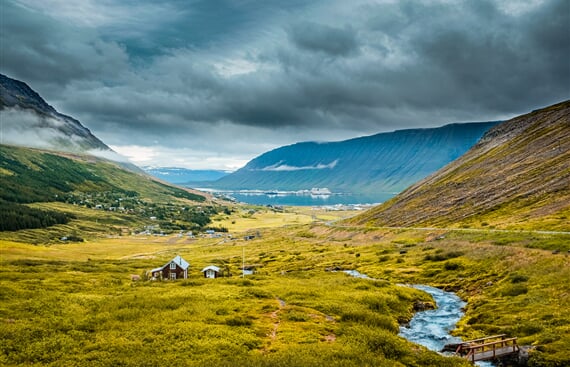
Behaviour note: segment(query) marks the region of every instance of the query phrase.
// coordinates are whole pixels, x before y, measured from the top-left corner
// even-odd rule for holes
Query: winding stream
[[[414,316],[408,326],[400,326],[400,335],[410,341],[424,346],[431,350],[440,351],[446,344],[455,343],[460,343],[462,339],[450,335],[449,332],[455,328],[456,323],[460,320],[463,315],[462,308],[467,304],[453,293],[447,292],[433,287],[422,285],[414,285],[413,287],[428,293],[431,295],[436,303],[436,309],[418,312]]]
[[[461,338],[455,337],[450,334],[464,314],[462,310],[467,304],[453,293],[425,285],[413,285],[412,287],[423,291],[430,294],[433,298],[436,304],[436,309],[417,312],[413,317],[409,324],[405,326],[401,326],[399,335],[414,343],[422,345],[429,349],[437,352],[441,351],[446,344],[458,343],[462,342]],[[345,270],[344,272],[351,276],[359,278],[372,279],[365,274],[360,273],[355,270]],[[476,362],[477,365],[483,367],[493,366],[493,364],[486,362]]]
[[[430,294],[436,303],[436,309],[417,312],[407,326],[401,326],[399,335],[410,341],[424,346],[431,350],[438,352],[447,344],[459,343],[463,340],[448,333],[454,329],[456,324],[463,316],[462,308],[467,304],[453,293],[444,291],[440,289],[424,285],[413,285],[412,287],[421,290]],[[491,367],[494,365],[489,362],[476,362],[476,365],[482,367]]]

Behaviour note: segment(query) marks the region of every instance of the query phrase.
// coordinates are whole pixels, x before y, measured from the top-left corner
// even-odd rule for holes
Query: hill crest
[[[515,118],[491,128],[465,155],[409,188],[393,199],[365,213],[350,220],[351,223],[384,226],[449,226],[569,230],[568,220],[570,213],[570,117],[570,101],[565,101]]]

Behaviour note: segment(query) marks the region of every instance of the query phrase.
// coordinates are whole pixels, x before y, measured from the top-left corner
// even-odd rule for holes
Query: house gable
[[[173,259],[161,267],[157,268],[151,270],[151,275],[155,278],[169,279],[173,280],[178,279],[187,279],[188,273],[189,263],[182,258],[182,257],[178,255]]]

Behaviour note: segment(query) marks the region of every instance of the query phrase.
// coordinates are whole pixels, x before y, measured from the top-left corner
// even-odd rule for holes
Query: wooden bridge
[[[501,334],[473,340],[466,341],[458,345],[455,353],[467,359],[472,362],[493,360],[519,353],[519,347],[517,344],[517,338],[506,338],[506,334]]]

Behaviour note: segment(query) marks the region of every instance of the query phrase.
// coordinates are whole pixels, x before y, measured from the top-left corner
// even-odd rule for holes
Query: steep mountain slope
[[[71,117],[58,112],[25,83],[0,74],[0,118],[2,125],[2,144],[6,144],[51,149],[59,151],[101,153],[111,157],[113,153],[111,149],[95,136],[78,121]]]
[[[57,242],[60,238],[78,238],[140,229],[146,227],[166,231],[201,229],[210,222],[209,216],[218,212],[207,195],[169,185],[154,179],[132,164],[125,162],[78,121],[68,116],[59,113],[26,84],[0,74],[0,237],[35,243]]]
[[[570,100],[518,117],[498,125],[488,131],[478,143],[466,154],[429,177],[411,187],[393,199],[350,220],[351,223],[387,226],[446,226],[489,227],[523,229],[545,229],[570,231]]]
[[[224,189],[298,190],[316,187],[326,187],[334,191],[361,193],[398,192],[457,158],[470,148],[495,122],[478,123],[452,124],[437,128],[403,130],[337,142],[318,143],[314,142],[305,142],[279,148],[261,155],[251,161],[243,168],[215,182],[214,187]]]

